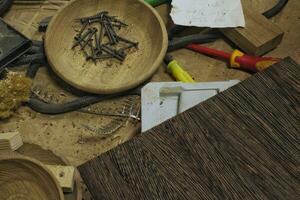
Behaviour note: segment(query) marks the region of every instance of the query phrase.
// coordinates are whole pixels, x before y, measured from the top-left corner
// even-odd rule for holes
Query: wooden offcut
[[[63,192],[73,192],[74,184],[75,171],[75,167],[71,166],[52,165],[46,165],[46,166],[52,173],[56,178],[59,184],[63,190]]]
[[[118,147],[78,167],[81,175],[95,199],[120,199],[124,200],[157,199],[167,200],[180,199],[198,200],[205,199],[280,199],[297,200],[300,194],[299,188],[300,154],[300,66],[289,58],[281,62],[185,112]]]
[[[10,150],[14,151],[21,147],[23,144],[22,138],[19,132],[17,131],[15,132],[0,133],[0,150]]]
[[[244,13],[246,26],[244,27],[232,28],[228,28],[220,29],[222,33],[240,48],[240,49],[249,54],[258,56],[263,55],[275,48],[281,43],[284,33],[278,26],[269,20],[253,8],[248,8],[244,5]]]

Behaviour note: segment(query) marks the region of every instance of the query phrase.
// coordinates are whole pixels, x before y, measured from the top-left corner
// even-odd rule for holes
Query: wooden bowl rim
[[[158,21],[160,28],[162,32],[162,47],[160,52],[155,60],[151,66],[149,71],[143,75],[138,77],[134,82],[125,85],[125,86],[121,85],[117,87],[111,89],[99,88],[88,89],[81,86],[74,82],[69,80],[66,76],[58,72],[54,66],[51,60],[47,58],[47,59],[52,70],[61,78],[67,83],[76,88],[86,92],[97,94],[109,94],[125,92],[138,86],[149,79],[155,72],[159,67],[163,60],[167,51],[168,45],[168,36],[167,32],[166,27],[161,17],[155,9],[147,3],[142,0],[135,0],[148,8]],[[47,43],[49,43],[49,33],[56,22],[59,15],[69,6],[78,1],[85,1],[83,0],[74,0],[69,3],[63,6],[53,17],[49,24],[45,34],[44,46],[46,57],[48,57],[47,55],[51,54],[49,49]]]
[[[64,200],[64,198],[62,190],[58,182],[58,181],[50,171],[45,167],[43,165],[41,162],[35,159],[29,157],[23,156],[19,156],[15,155],[5,156],[1,155],[0,159],[0,163],[2,161],[17,161],[26,162],[32,164],[36,166],[46,173],[51,179],[51,180],[54,184],[57,190],[60,200]]]

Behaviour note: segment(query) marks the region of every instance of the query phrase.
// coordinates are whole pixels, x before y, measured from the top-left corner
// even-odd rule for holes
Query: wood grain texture
[[[165,55],[168,41],[166,29],[162,19],[154,9],[143,1],[135,0],[75,0],[59,11],[51,21],[47,30],[45,40],[45,50],[49,64],[56,73],[65,81],[78,89],[88,92],[102,94],[121,92],[134,88],[148,79],[155,73],[162,61]],[[129,53],[124,62],[120,63],[114,59],[97,62],[97,65],[90,61],[86,61],[86,57],[80,51],[72,50],[73,38],[76,34],[74,27],[77,24],[73,21],[81,17],[93,16],[101,11],[108,11],[110,15],[116,16],[125,23],[129,25],[118,32],[119,35],[128,39],[139,42],[138,50],[133,52]],[[108,62],[111,63],[109,68]]]
[[[15,152],[27,157],[29,157],[37,160],[41,162],[45,165],[57,165],[66,166],[68,162],[68,161],[54,154],[52,151],[43,149],[38,145],[26,143],[22,146],[22,147],[15,151]],[[75,177],[75,181],[74,188],[72,193],[64,193],[64,199],[67,200],[82,200],[83,186],[81,178],[79,173],[76,169]]]
[[[42,163],[34,159],[27,157],[15,155],[12,151],[11,154],[7,152],[4,154],[0,154],[0,199],[7,200],[20,199],[29,200],[64,200],[64,197],[62,191],[57,182],[55,178],[48,169],[44,167]]]
[[[298,199],[300,192],[299,174],[300,170],[300,142],[299,138],[300,128],[300,69],[298,64],[288,58],[282,62],[254,76],[176,117],[156,127],[136,138],[80,166],[79,170],[94,199],[206,199]]]
[[[236,28],[230,28],[220,29],[223,34],[233,42],[241,49],[247,53],[254,55],[263,55],[274,49],[281,43],[284,33],[278,26],[266,18],[253,8],[249,8],[244,5],[244,13],[246,26],[244,28],[240,27]]]

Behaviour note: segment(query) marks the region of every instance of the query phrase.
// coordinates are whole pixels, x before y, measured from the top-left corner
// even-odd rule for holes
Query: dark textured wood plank
[[[258,74],[170,120],[156,127],[136,138],[90,161],[79,167],[80,172],[95,199],[128,199],[132,200],[145,199],[153,200],[160,199],[164,200],[171,199],[284,199],[292,200],[299,199],[300,193],[300,97],[300,66],[288,58],[282,62]]]

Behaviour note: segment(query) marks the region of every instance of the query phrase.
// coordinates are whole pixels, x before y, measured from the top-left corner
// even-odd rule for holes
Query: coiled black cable
[[[116,94],[112,95],[104,95],[84,96],[72,101],[60,104],[55,104],[51,103],[51,104],[45,102],[37,98],[30,98],[28,105],[30,108],[40,113],[47,114],[52,114],[52,115],[65,113],[75,111],[77,110],[88,106],[105,100],[122,96],[125,94]]]
[[[92,95],[84,96],[68,102],[60,104],[47,103],[34,96],[34,94],[32,94],[30,99],[28,103],[27,104],[30,108],[37,112],[45,114],[52,114],[52,115],[65,113],[74,111],[105,100],[120,97],[126,95],[140,95],[141,90],[141,86],[132,90],[121,93],[114,94],[108,95]],[[41,65],[39,64],[30,64],[26,73],[26,76],[32,79],[34,79],[34,78],[37,73],[37,72]]]
[[[273,17],[279,13],[285,6],[288,2],[288,0],[278,0],[278,2],[275,6],[268,10],[263,13],[264,16],[269,19]]]
[[[5,12],[9,9],[13,1],[14,0],[0,0],[0,16],[3,16]]]
[[[18,59],[14,62],[11,64],[15,67],[22,66],[20,65],[25,65],[29,63],[33,64],[38,63],[45,63],[45,55],[42,53],[34,53],[36,54],[28,55],[24,55]]]

